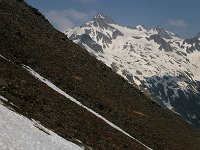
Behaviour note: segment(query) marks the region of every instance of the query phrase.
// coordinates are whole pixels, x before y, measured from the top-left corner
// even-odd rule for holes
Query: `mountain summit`
[[[102,13],[98,13],[92,20],[97,22],[101,22],[101,21],[108,24],[115,24],[115,22],[112,18],[105,14],[101,12]]]
[[[167,30],[162,27],[158,27],[154,29],[146,30],[143,25],[139,25],[134,28],[125,27],[118,24],[110,24],[110,21],[104,21],[104,25],[93,25],[90,20],[91,24],[87,23],[87,27],[82,26],[74,29],[70,29],[66,34],[69,38],[87,50],[99,60],[100,60],[113,69],[113,70],[139,89],[143,91],[158,102],[162,106],[164,106],[177,113],[187,121],[200,128],[200,105],[199,107],[200,99],[200,67],[199,63],[200,51],[199,36],[186,40]],[[87,36],[89,40],[82,41],[82,36]],[[107,18],[102,15],[97,15],[97,18]]]
[[[154,30],[156,30],[160,36],[166,39],[173,39],[173,37],[171,36],[175,36],[175,34],[170,32],[166,30],[162,27],[158,27]]]
[[[134,28],[137,29],[140,31],[146,30],[147,31],[144,25],[138,25]]]

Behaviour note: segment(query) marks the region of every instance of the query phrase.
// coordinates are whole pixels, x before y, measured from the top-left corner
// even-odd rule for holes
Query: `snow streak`
[[[140,144],[147,148],[147,149],[152,150],[151,148],[150,148],[146,145],[141,142],[132,136],[131,135],[120,128],[105,118],[91,109],[85,106],[80,102],[75,99],[57,87],[52,83],[48,80],[41,76],[36,72],[29,67],[27,66],[23,66],[24,68],[36,78],[47,85],[51,88],[56,91],[60,94],[64,96],[74,102],[78,105],[84,108],[93,114],[101,119],[109,125],[122,133],[136,141]]]

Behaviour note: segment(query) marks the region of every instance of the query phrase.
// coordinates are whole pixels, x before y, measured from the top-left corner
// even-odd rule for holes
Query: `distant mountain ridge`
[[[126,79],[130,82],[149,95],[153,96],[159,103],[178,113],[188,121],[193,123],[194,126],[200,127],[200,71],[200,67],[199,63],[200,57],[200,34],[190,39],[184,39],[162,27],[158,27],[154,29],[147,30],[143,25],[139,25],[133,28],[120,26],[107,15],[100,13],[95,16],[92,20],[81,26],[68,30],[65,34],[73,41],[89,51],[93,55]]]

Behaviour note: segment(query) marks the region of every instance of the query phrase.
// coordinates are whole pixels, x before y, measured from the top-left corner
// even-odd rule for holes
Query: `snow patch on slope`
[[[84,149],[80,147],[71,142],[64,139],[53,132],[45,128],[37,122],[36,121],[32,121],[27,118],[12,111],[0,104],[0,149],[3,150],[80,150]],[[0,96],[0,100],[8,101],[7,99],[2,96]],[[42,129],[43,131],[39,130]]]

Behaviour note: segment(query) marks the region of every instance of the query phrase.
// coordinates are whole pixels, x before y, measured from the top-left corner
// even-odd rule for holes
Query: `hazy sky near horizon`
[[[135,26],[139,24],[143,24],[147,29],[154,28],[158,26],[161,26],[185,38],[189,38],[194,36],[200,32],[200,10],[199,8],[200,4],[200,0],[125,0],[76,0],[24,0],[38,9],[45,15],[54,26],[56,28],[61,31],[65,31],[69,28],[81,25],[86,22],[92,19],[97,13],[102,12],[106,14],[115,20],[119,24],[125,26]]]

